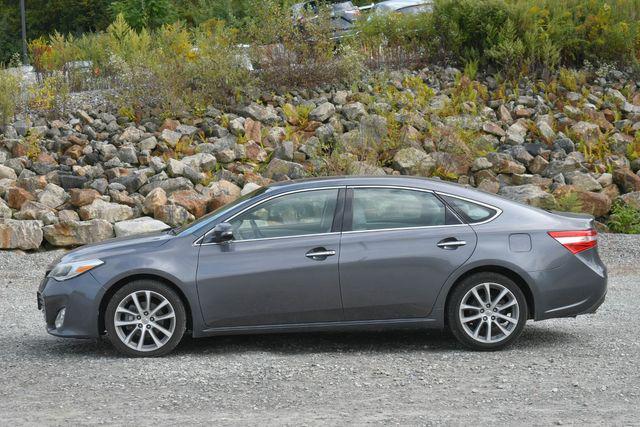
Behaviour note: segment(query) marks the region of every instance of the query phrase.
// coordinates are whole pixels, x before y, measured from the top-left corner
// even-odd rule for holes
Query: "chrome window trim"
[[[355,230],[345,231],[341,233],[345,235],[352,234],[366,233],[383,232],[403,231],[412,230],[417,230],[439,228],[469,226],[465,222],[460,224],[452,224],[438,225],[422,226],[408,227],[388,228],[369,230]]]
[[[503,210],[495,206],[472,199],[444,192],[436,191],[436,194],[443,196],[454,198],[472,203],[494,210],[496,213],[491,217],[483,221],[479,222],[469,222],[468,225],[480,225],[488,223],[494,220],[500,216],[503,212]]]
[[[200,246],[219,245],[232,243],[251,242],[266,240],[270,240],[317,236],[339,234],[339,232],[318,233],[287,236],[239,240],[233,240],[229,242],[221,243],[202,243],[203,239],[213,232],[213,228],[212,228],[199,238],[193,242],[193,246]],[[236,213],[223,222],[227,222],[231,221],[243,213],[270,200],[283,196],[297,193],[315,191],[336,189],[338,190],[346,188],[346,185],[341,185],[339,186],[333,186],[313,188],[308,188],[288,191],[283,193],[275,194],[249,206]]]

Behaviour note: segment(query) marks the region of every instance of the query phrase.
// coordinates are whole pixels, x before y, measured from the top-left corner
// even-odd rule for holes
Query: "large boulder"
[[[16,249],[29,250],[38,249],[42,243],[43,237],[42,227],[43,223],[40,221],[27,220],[23,221],[8,219],[0,219],[0,249]]]
[[[311,111],[309,115],[309,118],[314,121],[321,122],[325,122],[334,115],[336,110],[334,105],[329,102],[324,102]]]
[[[297,179],[305,177],[307,173],[303,165],[297,163],[275,158],[273,158],[270,162],[265,173],[265,177],[278,181],[290,179]]]
[[[132,207],[115,203],[106,202],[101,199],[96,199],[89,205],[84,206],[79,209],[80,218],[85,221],[95,219],[99,219],[107,221],[111,223],[119,222],[133,218],[134,214]]]
[[[190,222],[194,221],[195,217],[191,214],[184,208],[178,205],[166,205],[162,206],[158,206],[154,211],[154,218],[155,218],[167,224],[172,227],[181,226]]]
[[[166,205],[168,200],[165,191],[161,188],[156,188],[149,192],[146,196],[143,203],[143,212],[146,214],[153,214],[156,208],[162,206]]]
[[[88,221],[69,221],[43,227],[44,238],[52,245],[61,247],[76,246],[100,242],[109,238],[113,237],[113,227],[110,222],[100,219],[95,219]]]
[[[69,191],[70,197],[70,203],[76,207],[80,207],[91,204],[95,200],[100,197],[100,193],[93,189],[72,189]]]
[[[18,187],[12,187],[7,190],[5,194],[5,198],[8,206],[14,209],[20,209],[25,202],[35,200],[35,196],[28,191],[22,188]]]
[[[119,222],[114,225],[114,229],[116,237],[122,237],[153,232],[167,230],[165,229],[171,228],[163,222],[149,217],[141,217],[136,219]]]
[[[613,178],[615,183],[619,186],[623,193],[633,192],[640,191],[640,176],[634,174],[632,170],[627,168],[618,169],[613,172]]]
[[[181,190],[173,193],[169,198],[169,202],[181,206],[197,218],[202,217],[206,212],[209,199],[194,190]]]
[[[393,168],[399,171],[403,174],[410,175],[430,176],[436,166],[435,160],[427,153],[417,148],[410,147],[399,150],[394,156],[393,161]]]
[[[60,187],[52,183],[49,183],[42,192],[39,193],[37,198],[39,203],[41,203],[51,208],[57,208],[62,205],[68,200],[69,196],[62,187]]]
[[[538,207],[543,207],[551,205],[555,202],[554,196],[544,191],[538,186],[531,184],[526,185],[512,186],[507,186],[503,187],[499,190],[499,194],[507,198],[518,202],[527,204]]]

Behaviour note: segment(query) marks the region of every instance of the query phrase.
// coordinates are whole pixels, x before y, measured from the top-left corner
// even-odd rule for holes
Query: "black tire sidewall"
[[[107,336],[114,347],[123,354],[133,357],[156,357],[165,355],[174,350],[181,340],[186,329],[186,313],[184,305],[181,299],[175,291],[165,284],[151,280],[136,280],[125,285],[113,294],[105,310],[105,324]],[[155,292],[166,298],[172,304],[175,314],[175,319],[176,323],[174,332],[170,340],[163,346],[157,350],[146,352],[138,351],[129,347],[121,341],[116,332],[114,323],[115,313],[118,305],[125,297],[134,292],[147,290]]]
[[[491,351],[500,350],[509,346],[520,336],[528,319],[528,308],[526,298],[520,287],[511,279],[501,274],[489,272],[483,272],[469,276],[457,284],[453,290],[447,308],[447,322],[451,331],[458,341],[466,347],[473,350],[486,351]],[[462,300],[466,293],[476,285],[487,282],[496,283],[505,287],[511,291],[517,300],[519,307],[519,316],[518,323],[514,331],[505,340],[495,343],[485,343],[479,342],[470,337],[464,330],[458,315],[458,310]]]

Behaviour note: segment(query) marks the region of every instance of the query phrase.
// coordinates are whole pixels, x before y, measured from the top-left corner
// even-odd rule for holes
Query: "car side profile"
[[[58,337],[91,338],[106,334],[118,351],[131,356],[161,356],[173,350],[186,333],[196,337],[233,334],[392,328],[448,328],[463,345],[475,350],[496,350],[508,346],[521,334],[526,322],[592,313],[603,303],[607,288],[607,272],[598,255],[593,217],[549,212],[455,184],[422,178],[402,177],[339,177],[280,183],[264,187],[180,229],[106,241],[71,251],[48,268],[38,291],[38,306],[43,310],[48,332]]]

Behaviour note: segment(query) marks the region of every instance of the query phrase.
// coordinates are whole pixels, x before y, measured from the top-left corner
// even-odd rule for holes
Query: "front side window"
[[[331,232],[338,194],[338,189],[326,189],[322,190],[313,190],[283,195],[259,204],[242,213],[230,221],[232,226],[235,240],[243,240],[284,237],[327,233]]]
[[[358,231],[447,225],[448,217],[446,207],[434,194],[416,190],[388,188],[354,188],[353,193],[352,210],[353,214],[352,221],[352,231]]]
[[[495,216],[497,212],[496,210],[473,202],[449,196],[442,196],[447,203],[470,223],[477,223],[486,221]]]

